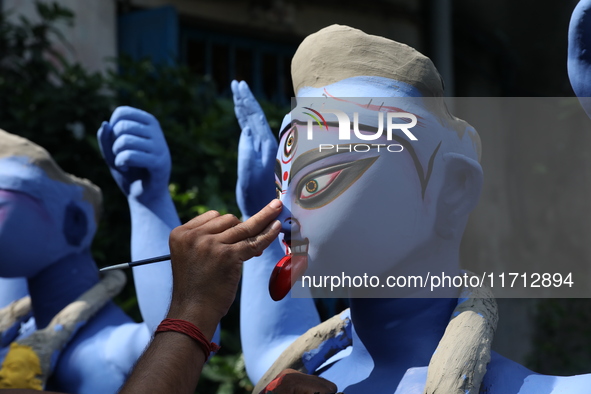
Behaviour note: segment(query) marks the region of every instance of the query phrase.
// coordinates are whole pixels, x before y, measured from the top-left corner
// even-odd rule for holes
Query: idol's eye
[[[325,168],[315,171],[302,178],[297,185],[298,197],[296,201],[302,208],[309,209],[314,209],[319,208],[329,203],[349,188],[356,180],[360,178],[367,169],[377,160],[378,156],[376,156]]]
[[[292,127],[287,136],[284,145],[284,154],[285,158],[289,158],[293,153],[297,144],[297,129],[296,127]]]
[[[343,170],[339,170],[332,173],[324,175],[321,175],[316,178],[307,180],[300,195],[300,199],[305,199],[317,196],[325,190],[332,184],[342,171]]]

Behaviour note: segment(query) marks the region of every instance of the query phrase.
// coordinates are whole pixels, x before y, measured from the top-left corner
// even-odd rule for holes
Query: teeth
[[[285,243],[284,241],[285,248],[286,246],[286,254],[306,254],[308,251],[308,242],[304,241],[296,241],[297,245],[288,246],[286,241]]]
[[[301,244],[303,245],[294,246],[293,248],[293,252],[296,253],[307,253],[308,249],[308,244]]]

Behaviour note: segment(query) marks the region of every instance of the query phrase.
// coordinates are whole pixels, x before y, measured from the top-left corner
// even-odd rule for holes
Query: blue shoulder
[[[79,331],[61,355],[48,388],[54,390],[84,394],[100,394],[116,393],[125,380],[127,375],[149,342],[151,337],[149,330],[144,323],[135,323],[113,303],[109,303],[88,323]]]
[[[571,394],[584,393],[588,393],[591,386],[591,374],[571,376],[555,376],[538,374],[513,361],[493,352],[480,392],[490,393],[515,394],[550,394],[567,393]]]

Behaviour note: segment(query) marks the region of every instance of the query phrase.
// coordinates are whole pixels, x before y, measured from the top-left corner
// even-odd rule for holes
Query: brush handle
[[[119,269],[124,269],[137,266],[148,264],[170,260],[170,254],[166,255],[140,260],[104,267],[99,270],[100,272]]]

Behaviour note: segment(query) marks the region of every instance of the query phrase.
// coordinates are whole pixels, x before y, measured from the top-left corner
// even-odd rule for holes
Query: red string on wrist
[[[207,361],[211,353],[219,351],[220,346],[213,342],[209,342],[203,333],[199,329],[197,326],[187,321],[179,319],[175,319],[165,318],[160,324],[156,330],[155,333],[170,331],[182,333],[192,338],[198,343],[205,353],[205,360]]]

